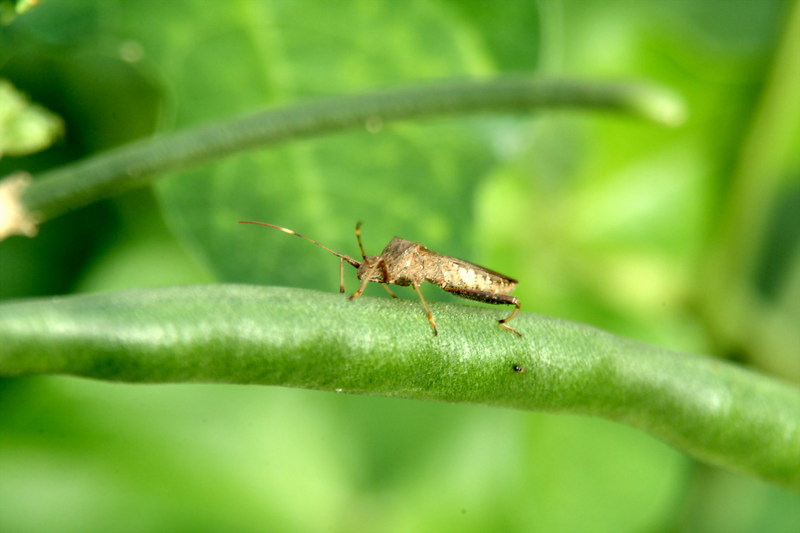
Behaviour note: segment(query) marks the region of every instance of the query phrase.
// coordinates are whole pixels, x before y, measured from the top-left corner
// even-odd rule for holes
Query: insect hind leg
[[[513,296],[483,291],[450,287],[452,288],[444,288],[444,290],[462,298],[493,304],[515,305],[515,308],[509,316],[498,321],[499,325],[505,329],[521,337],[521,333],[507,324],[510,321],[520,312],[521,305],[518,299]]]
[[[502,303],[514,304],[516,308],[512,311],[511,315],[504,319],[498,321],[500,326],[512,332],[521,337],[523,335],[518,331],[506,324],[515,317],[519,313],[521,306],[520,302],[514,297],[510,297],[512,301]]]

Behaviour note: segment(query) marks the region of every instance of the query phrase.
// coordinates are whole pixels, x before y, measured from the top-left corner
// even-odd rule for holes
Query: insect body
[[[360,221],[356,226],[356,234],[363,261],[359,261],[330,249],[314,240],[288,229],[266,223],[250,221],[239,221],[243,223],[256,224],[274,228],[307,240],[323,248],[340,258],[340,292],[344,293],[344,282],[343,265],[345,261],[357,268],[357,276],[361,283],[357,291],[348,298],[352,300],[361,295],[369,282],[379,282],[393,298],[398,297],[389,289],[388,284],[412,287],[419,297],[432,328],[434,336],[438,335],[436,322],[420,290],[420,285],[426,281],[436,284],[446,291],[463,298],[494,304],[506,304],[516,306],[511,315],[498,321],[502,327],[520,336],[522,334],[506,324],[518,314],[521,306],[517,298],[507,295],[516,287],[516,280],[494,271],[454,257],[445,256],[432,251],[418,243],[394,237],[379,256],[367,256],[361,240]]]

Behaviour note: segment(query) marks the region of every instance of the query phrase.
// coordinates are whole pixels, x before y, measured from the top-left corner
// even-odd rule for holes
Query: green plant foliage
[[[0,158],[4,156],[21,156],[41,150],[49,146],[63,131],[63,124],[60,118],[39,106],[32,104],[7,81],[0,79]]]
[[[0,176],[24,169],[35,177],[27,198],[47,197],[48,177],[70,175],[69,186],[86,185],[77,172],[140,145],[132,162],[132,182],[156,146],[179,158],[168,141],[261,112],[434,84],[519,79],[593,80],[592,87],[638,80],[674,90],[687,104],[689,120],[679,129],[611,114],[563,110],[386,121],[368,117],[353,129],[254,150],[191,154],[189,171],[152,169],[157,184],[50,220],[33,240],[12,237],[0,245],[0,298],[47,297],[0,305],[0,359],[5,377],[0,382],[0,531],[513,531],[795,533],[800,517],[796,480],[797,390],[800,310],[800,234],[798,230],[798,1],[628,2],[337,1],[49,1],[0,28],[0,75],[65,120],[65,137],[36,156],[0,159]],[[426,293],[442,328],[435,340],[412,291],[399,290],[405,301],[368,297],[349,303],[337,293],[339,265],[325,250],[273,230],[235,224],[245,218],[287,226],[344,253],[358,255],[352,228],[361,219],[367,252],[378,253],[394,234],[519,278],[521,340],[494,323],[507,310],[435,302],[449,297],[434,286]],[[126,292],[109,291],[218,281],[286,285],[325,292],[225,285]],[[65,371],[94,378],[26,375]],[[376,394],[464,402],[418,401],[367,395]],[[173,385],[97,380],[184,381]],[[326,392],[346,386],[365,395]],[[506,365],[523,357],[523,374]]]

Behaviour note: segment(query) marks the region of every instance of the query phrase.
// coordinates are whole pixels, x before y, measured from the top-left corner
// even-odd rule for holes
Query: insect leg
[[[434,336],[438,336],[437,326],[434,318],[421,292],[420,288],[418,284],[413,284],[412,286],[418,295],[427,315],[427,317],[433,329]]]
[[[398,297],[388,286],[387,284],[381,284],[384,289],[389,293],[391,297],[397,299]]]
[[[366,286],[369,282],[374,272],[378,269],[378,265],[372,265],[362,278],[362,282],[359,287],[357,291],[351,295],[348,299],[352,300],[362,295],[363,292]]]
[[[385,261],[381,261],[380,266],[382,267],[384,283],[381,284],[391,296],[393,298],[399,298],[388,286],[388,282],[390,282],[390,277],[387,266]]]
[[[516,297],[503,294],[499,294],[490,292],[458,288],[444,288],[444,290],[460,297],[492,304],[506,304],[515,306],[513,312],[507,317],[498,321],[500,326],[514,333],[519,336],[523,335],[506,323],[511,320],[517,315],[520,310],[521,306],[520,302]]]
[[[344,279],[344,259],[340,257],[340,286],[339,290],[340,294],[345,292]]]
[[[368,278],[365,278],[362,282],[357,291],[348,297],[348,300],[352,300],[361,296],[369,280]]]
[[[513,328],[506,324],[511,320],[517,315],[520,310],[521,306],[520,302],[514,297],[510,297],[514,300],[507,303],[511,304],[515,304],[515,308],[509,317],[499,320],[500,326],[516,334],[521,337],[523,335]]]

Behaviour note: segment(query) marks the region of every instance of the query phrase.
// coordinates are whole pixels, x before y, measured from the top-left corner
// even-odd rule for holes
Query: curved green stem
[[[150,182],[156,175],[253,147],[273,145],[298,138],[313,136],[340,130],[376,126],[389,121],[439,115],[493,111],[520,111],[543,108],[595,108],[629,113],[667,124],[680,122],[683,112],[681,102],[660,88],[630,84],[596,84],[584,82],[500,78],[495,80],[455,82],[323,100],[259,113],[238,119],[223,121],[174,134],[140,141],[40,175],[22,197],[23,204],[41,222],[73,209]]]
[[[646,430],[696,457],[800,490],[800,390],[726,363],[640,344],[586,326],[523,313],[513,321],[522,338],[497,326],[503,310],[434,303],[430,306],[439,326],[439,337],[433,337],[423,311],[417,302],[364,297],[352,302],[340,295],[306,290],[233,285],[148,290],[0,304],[0,376],[67,374],[114,381],[256,383],[344,392],[588,414],[605,417]]]

